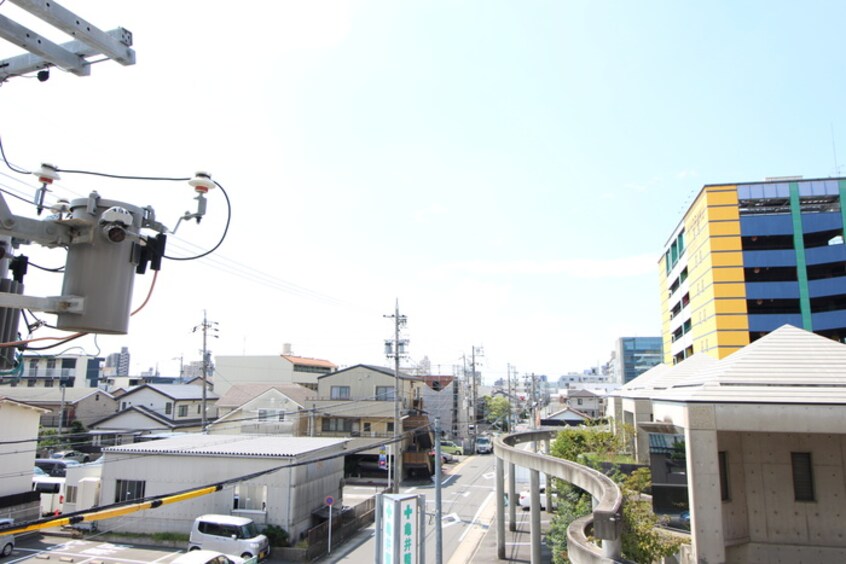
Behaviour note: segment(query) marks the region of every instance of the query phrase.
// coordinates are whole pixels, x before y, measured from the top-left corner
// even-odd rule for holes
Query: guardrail
[[[592,514],[576,520],[568,528],[568,556],[574,563],[595,562],[625,562],[621,557],[622,509],[623,495],[619,487],[607,476],[591,468],[570,461],[520,449],[514,446],[523,443],[555,439],[558,431],[538,430],[501,436],[494,439],[494,455],[503,461],[553,476],[570,483],[590,493],[594,499],[594,508]],[[589,540],[590,536],[602,540],[601,546]],[[497,519],[504,519],[504,515],[498,515]],[[533,506],[532,511],[540,510]]]

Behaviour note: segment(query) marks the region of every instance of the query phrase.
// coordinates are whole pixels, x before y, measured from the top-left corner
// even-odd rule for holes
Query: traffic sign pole
[[[329,516],[328,525],[329,529],[328,534],[328,544],[327,555],[331,554],[332,534],[332,522],[333,510],[334,498],[331,496],[326,496],[325,502],[329,509]]]

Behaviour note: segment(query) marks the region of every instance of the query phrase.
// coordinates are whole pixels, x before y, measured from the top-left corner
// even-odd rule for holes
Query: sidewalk
[[[493,519],[489,524],[482,540],[469,562],[476,564],[489,564],[493,562],[531,562],[530,512],[518,507],[516,514],[517,526],[514,532],[509,530],[508,516],[506,508],[506,521],[505,525],[506,533],[505,560],[498,560],[497,553],[496,523]],[[542,562],[552,562],[552,553],[545,541],[545,533],[548,529],[553,515],[544,511],[541,514],[541,525],[544,532],[542,536]]]

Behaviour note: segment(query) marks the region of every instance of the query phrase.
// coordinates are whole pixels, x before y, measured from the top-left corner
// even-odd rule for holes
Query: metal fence
[[[373,522],[375,518],[375,508],[376,500],[374,496],[355,506],[346,511],[342,511],[338,518],[333,515],[332,526],[332,546],[339,546],[348,540],[360,530]],[[306,556],[307,560],[311,561],[326,554],[329,548],[328,543],[329,522],[327,521],[310,529],[307,534],[308,546]]]

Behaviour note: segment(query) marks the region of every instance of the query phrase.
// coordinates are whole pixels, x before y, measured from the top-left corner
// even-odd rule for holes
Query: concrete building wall
[[[293,364],[285,359],[278,355],[264,355],[260,356],[215,356],[216,370],[213,379],[215,393],[222,396],[233,385],[241,383],[266,383],[270,384],[287,383],[298,383],[294,377]],[[309,379],[316,381],[317,374],[312,374]]]
[[[104,418],[116,412],[118,405],[117,400],[103,393],[97,392],[82,399],[77,402],[74,409],[74,418],[82,423],[87,427],[93,422]]]

